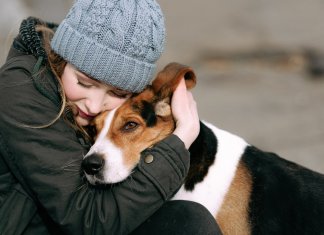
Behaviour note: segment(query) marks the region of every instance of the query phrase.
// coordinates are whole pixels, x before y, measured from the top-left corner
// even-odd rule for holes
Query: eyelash
[[[113,91],[109,91],[109,93],[116,97],[123,99],[127,97],[129,95],[127,94],[117,94],[117,93]]]
[[[88,88],[92,88],[90,87],[94,86],[89,84],[89,85],[83,83],[79,81],[78,82],[77,84],[83,87]]]
[[[128,94],[119,94],[113,91],[109,91],[110,94],[118,98],[123,99],[127,98]],[[78,81],[78,82],[77,84],[85,88],[90,88],[94,85],[87,84],[81,83],[83,82]]]

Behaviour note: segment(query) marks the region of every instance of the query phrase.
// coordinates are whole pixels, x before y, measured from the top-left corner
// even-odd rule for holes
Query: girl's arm
[[[1,155],[12,173],[19,180],[17,184],[23,185],[22,194],[25,198],[36,200],[43,206],[50,217],[66,234],[125,234],[131,231],[151,215],[168,199],[175,193],[182,183],[187,173],[189,165],[189,153],[180,139],[174,134],[152,148],[143,152],[139,165],[130,178],[119,184],[99,189],[89,187],[82,178],[80,174],[80,166],[85,150],[79,142],[74,131],[61,119],[48,128],[30,128],[25,125],[36,126],[48,123],[57,115],[59,108],[35,89],[30,78],[29,65],[21,67],[12,62],[9,66],[2,68],[0,72],[0,111],[0,147]],[[147,165],[142,159],[149,154],[154,155],[154,161]]]

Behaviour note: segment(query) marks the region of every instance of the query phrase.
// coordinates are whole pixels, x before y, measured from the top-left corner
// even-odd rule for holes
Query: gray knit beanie
[[[74,4],[66,17],[59,26],[51,42],[52,49],[79,70],[89,76],[113,86],[121,89],[133,92],[140,92],[148,85],[153,77],[156,67],[155,63],[160,57],[164,47],[165,35],[165,28],[163,15],[159,5],[153,0],[77,0]]]

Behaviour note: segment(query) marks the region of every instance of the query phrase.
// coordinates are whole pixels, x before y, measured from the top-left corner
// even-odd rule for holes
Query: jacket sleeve
[[[130,177],[119,184],[98,188],[94,188],[86,184],[80,173],[80,165],[85,152],[72,129],[61,119],[51,126],[46,128],[34,128],[48,123],[58,115],[59,108],[35,89],[30,78],[30,73],[26,69],[13,66],[3,68],[0,72],[0,148],[1,154],[10,167],[11,172],[19,177],[46,210],[52,220],[59,224],[62,230],[68,234],[127,234],[140,224],[152,214],[168,199],[175,193],[182,183],[189,167],[189,154],[180,139],[173,135],[149,149],[145,150],[142,154],[140,162]],[[143,159],[149,154],[154,155],[154,161],[148,165]]]

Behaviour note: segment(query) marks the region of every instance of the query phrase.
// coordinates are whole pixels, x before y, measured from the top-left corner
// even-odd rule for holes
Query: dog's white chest
[[[214,215],[216,215],[230,186],[235,174],[238,163],[244,151],[248,144],[241,138],[225,131],[219,129],[208,123],[204,122],[214,133],[216,136],[218,141],[216,158],[214,164],[208,169],[208,173],[205,177],[202,182],[196,184],[193,191],[186,191],[183,185],[172,200],[188,200],[197,202],[203,205]]]

